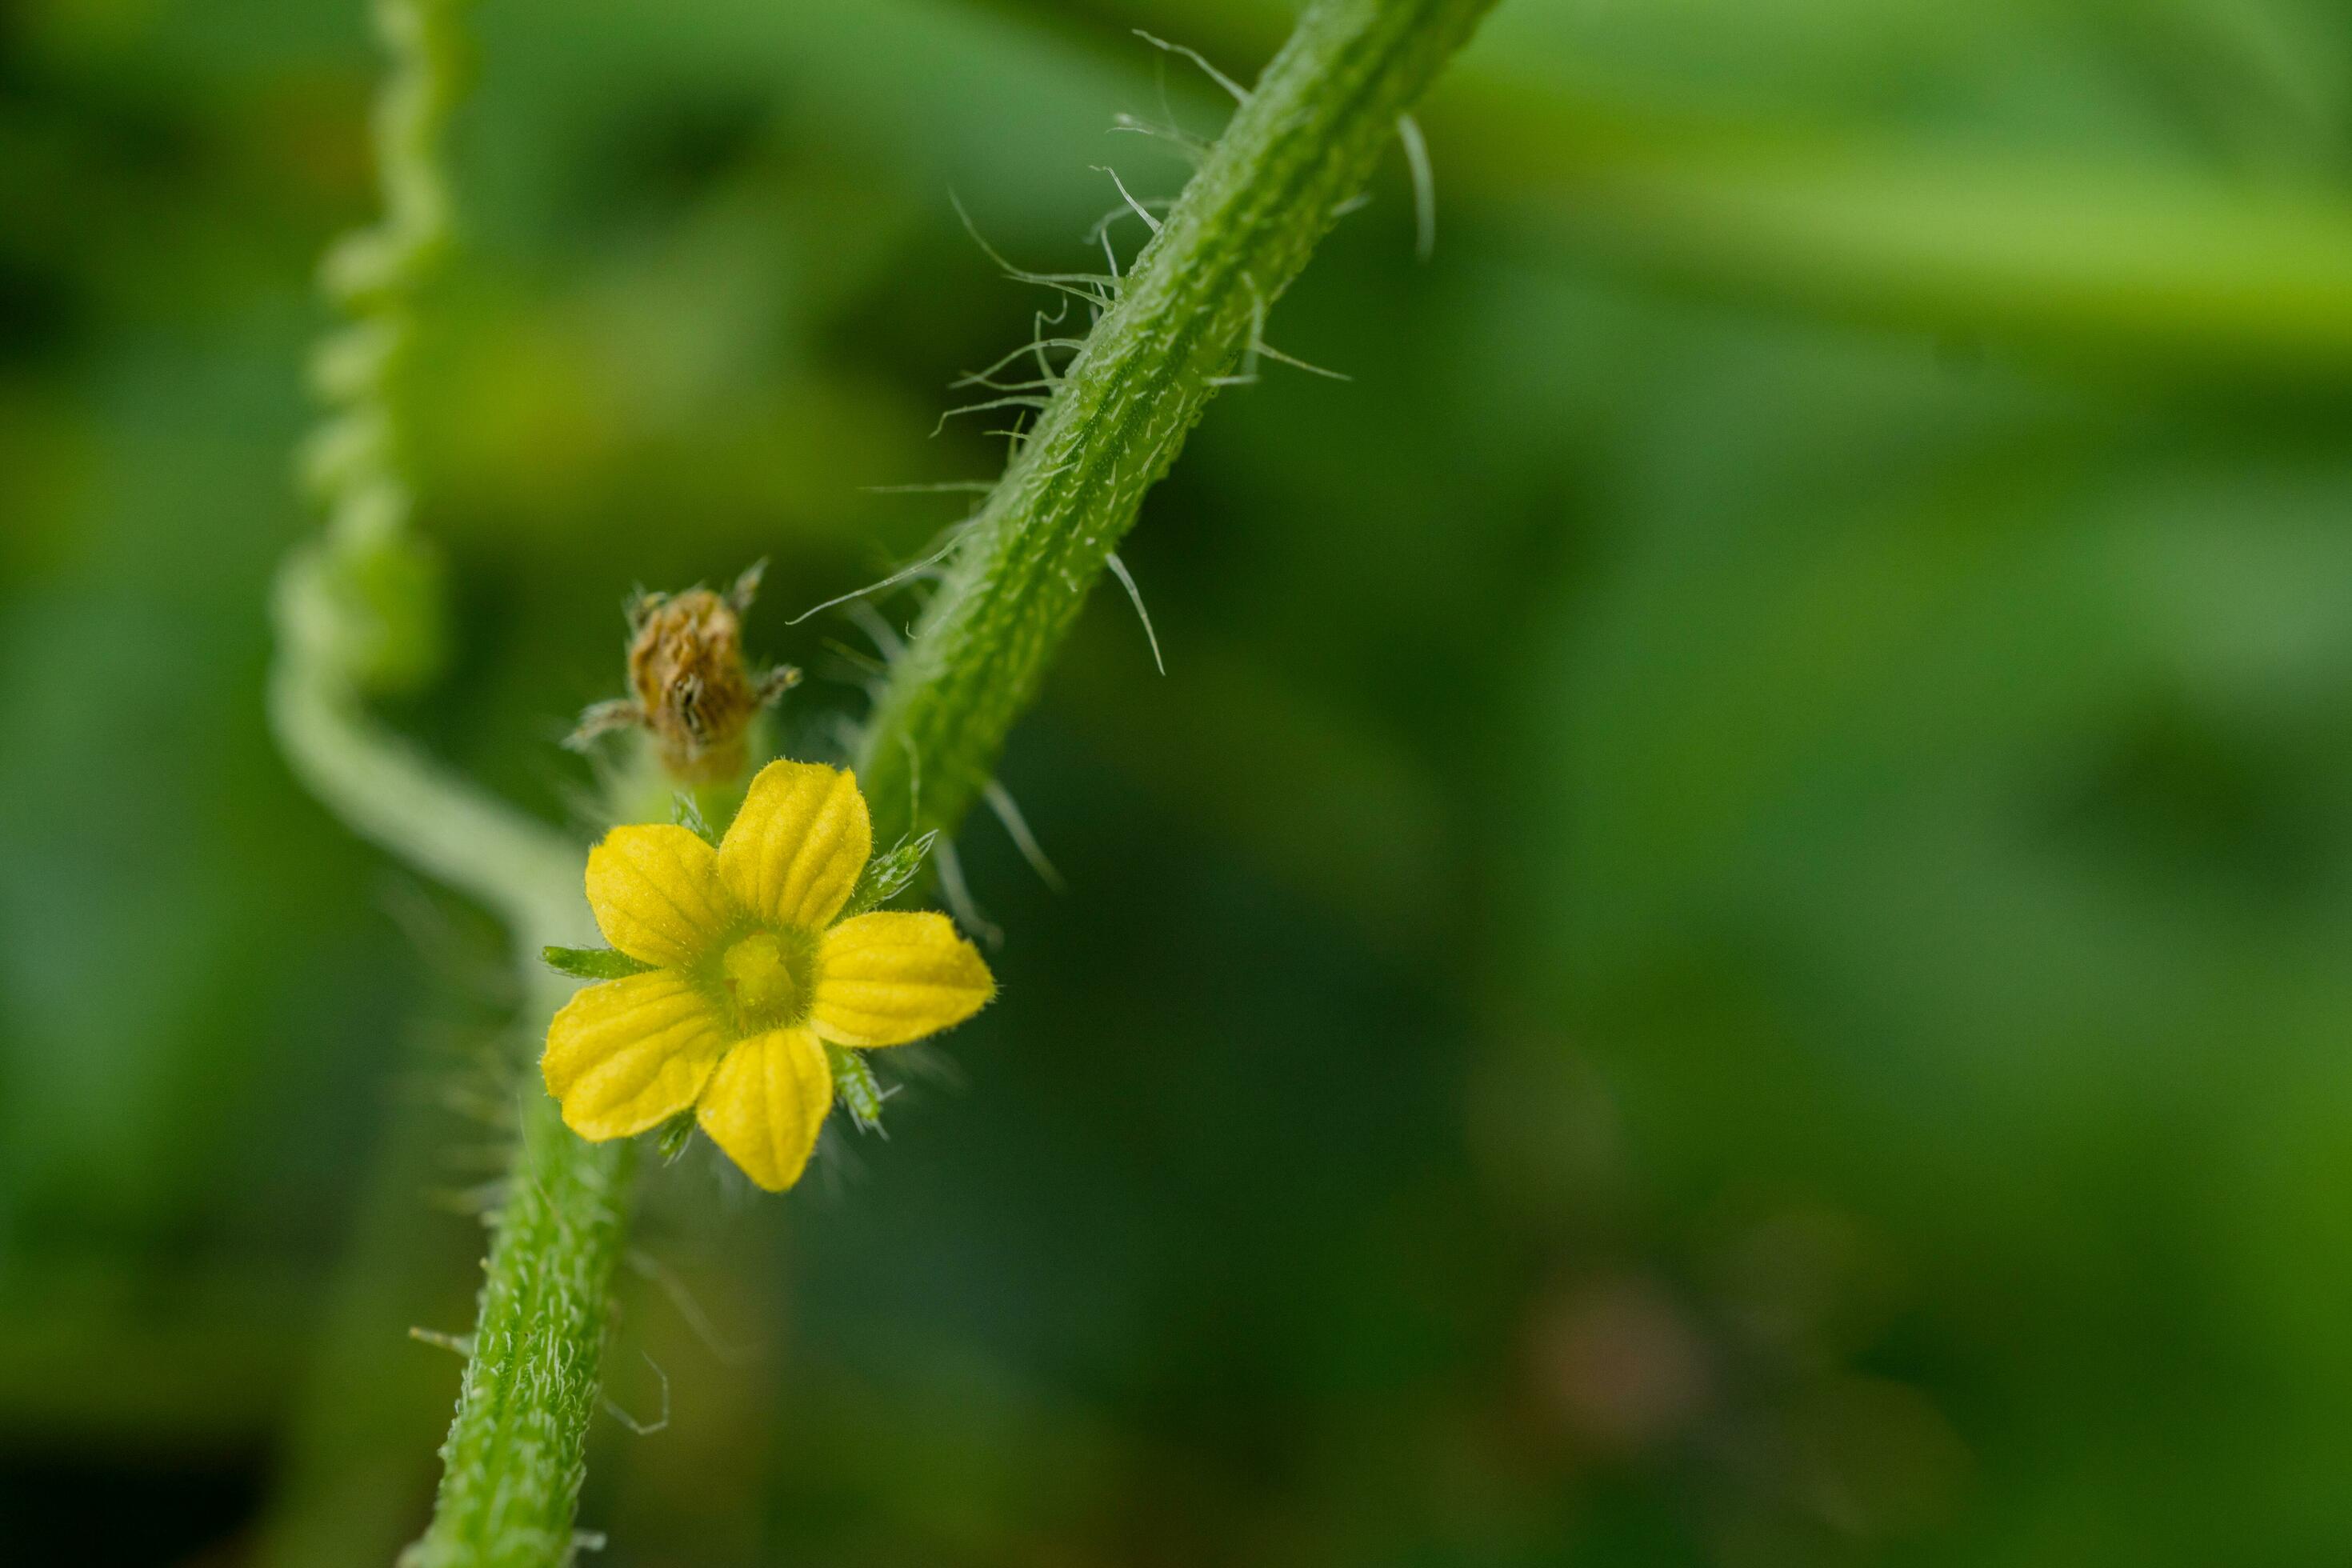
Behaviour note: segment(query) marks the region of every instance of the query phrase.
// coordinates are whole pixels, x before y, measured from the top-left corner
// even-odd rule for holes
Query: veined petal
[[[820,931],[842,909],[872,852],[871,826],[867,808],[852,773],[816,764],[778,761],[765,766],[752,782],[742,806],[717,851],[719,875],[743,910],[774,924]]]
[[[698,1117],[702,1129],[760,1187],[773,1192],[791,1187],[802,1173],[833,1100],[833,1084],[823,1046],[806,1027],[772,1030],[743,1039],[727,1053],[702,1094]]]
[[[615,826],[589,854],[585,891],[600,929],[614,947],[646,963],[686,968],[700,959],[739,917],[718,873],[716,850],[686,827],[665,825]]]
[[[647,1130],[694,1104],[728,1046],[727,1031],[708,1001],[674,971],[657,971],[592,985],[579,992],[553,1016],[541,1066],[548,1089],[561,1103],[565,1124],[592,1142],[626,1136]]]
[[[978,1012],[994,994],[993,978],[984,960],[941,913],[883,911],[858,916],[827,931],[820,945],[811,1026],[824,1038],[854,1047],[905,1044],[956,1025]]]

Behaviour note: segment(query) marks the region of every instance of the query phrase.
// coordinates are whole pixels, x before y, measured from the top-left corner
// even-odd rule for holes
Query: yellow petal
[[[832,920],[846,900],[871,853],[871,826],[867,810],[853,774],[821,765],[780,761],[768,764],[755,778],[718,852],[719,874],[745,910],[774,924],[818,931]]]
[[[808,1029],[774,1029],[742,1040],[728,1052],[702,1094],[698,1113],[700,1126],[759,1186],[774,1193],[793,1185],[802,1173],[833,1100],[833,1084],[823,1046]]]
[[[885,911],[858,916],[827,931],[821,943],[811,1026],[824,1038],[854,1047],[905,1044],[958,1024],[978,1011],[993,996],[994,984],[985,961],[942,914]]]
[[[718,874],[716,851],[697,835],[683,826],[646,825],[614,827],[589,854],[585,890],[598,926],[614,947],[645,963],[669,967],[688,967],[698,960],[738,921],[737,913]]]
[[[549,1090],[561,1103],[565,1123],[592,1142],[626,1136],[647,1130],[694,1104],[727,1047],[727,1031],[707,1000],[672,971],[657,971],[595,984],[579,992],[553,1016],[541,1068]]]

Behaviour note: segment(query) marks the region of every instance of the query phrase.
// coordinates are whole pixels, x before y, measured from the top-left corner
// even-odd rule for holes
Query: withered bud
[[[629,606],[631,638],[626,660],[633,698],[598,704],[587,710],[570,742],[576,746],[609,730],[635,726],[649,731],[664,769],[677,782],[691,784],[719,783],[739,776],[747,766],[745,734],[755,716],[799,680],[799,671],[784,666],[755,678],[746,665],[741,648],[741,618],[755,596],[764,563],[750,567],[725,595],[698,587],[676,594],[644,594]]]

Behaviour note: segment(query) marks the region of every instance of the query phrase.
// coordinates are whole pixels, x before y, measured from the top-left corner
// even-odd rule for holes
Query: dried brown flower
[[[676,781],[691,784],[721,782],[742,773],[747,765],[745,735],[754,717],[799,680],[799,670],[783,666],[755,678],[746,665],[741,647],[741,619],[756,594],[764,563],[749,568],[725,595],[698,587],[678,594],[644,594],[630,605],[631,639],[626,661],[633,697],[597,704],[587,710],[569,743],[576,747],[611,730],[639,726],[651,734],[663,767]]]

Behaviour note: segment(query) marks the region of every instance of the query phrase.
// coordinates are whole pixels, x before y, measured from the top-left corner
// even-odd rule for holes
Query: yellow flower
[[[993,979],[979,952],[939,913],[870,912],[835,923],[872,852],[870,817],[853,774],[819,765],[777,761],[760,772],[719,847],[682,826],[615,827],[589,856],[585,889],[598,924],[612,946],[653,969],[583,989],[553,1017],[541,1067],[567,1125],[592,1142],[635,1135],[693,1106],[702,1128],[761,1187],[780,1192],[800,1177],[835,1095],[824,1042],[857,1048],[907,1044],[964,1021],[993,996]]]

